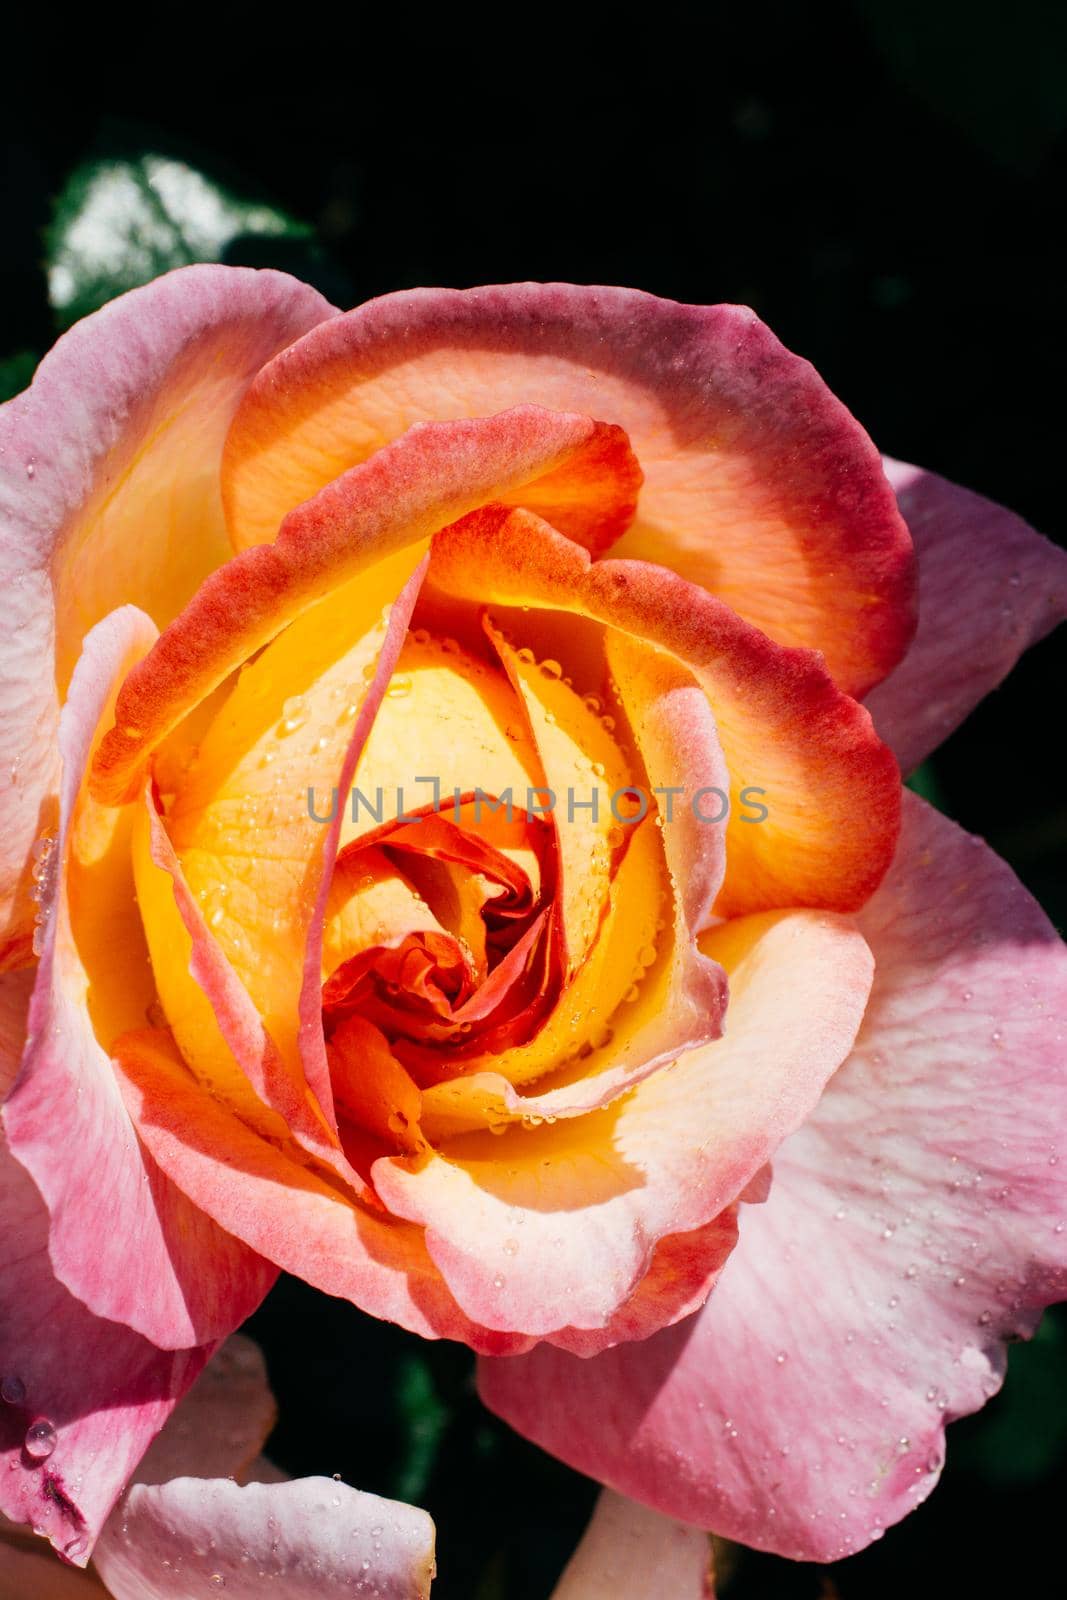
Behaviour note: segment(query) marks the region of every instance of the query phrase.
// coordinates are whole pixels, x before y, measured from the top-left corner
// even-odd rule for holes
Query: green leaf
[[[906,786],[936,808],[943,811],[946,809],[943,792],[934,765],[930,760],[921,764],[906,781]]]
[[[1036,1483],[1067,1461],[1067,1317],[1059,1306],[1046,1313],[1033,1341],[1011,1347],[1006,1380],[1001,1394],[966,1428],[950,1432],[950,1456],[953,1460],[953,1434],[961,1441],[955,1448],[955,1467],[977,1473],[987,1482],[998,1487]]]
[[[397,1402],[402,1423],[404,1446],[393,1492],[396,1498],[417,1503],[423,1498],[436,1461],[440,1444],[450,1418],[450,1410],[439,1397],[429,1364],[419,1356],[411,1355],[401,1362],[397,1377]]]
[[[187,163],[168,155],[148,153],[129,159],[97,159],[82,164],[71,175],[55,204],[54,219],[47,233],[48,293],[59,323],[64,328],[116,296],[171,269],[192,263],[224,260],[239,240],[276,241],[279,245],[312,239],[312,229],[271,205],[241,199]]]
[[[0,360],[0,403],[19,393],[29,385],[40,358],[32,351],[21,351]]]

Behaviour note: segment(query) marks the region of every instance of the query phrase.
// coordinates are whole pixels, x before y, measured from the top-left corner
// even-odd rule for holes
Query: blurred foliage
[[[967,135],[1005,166],[1031,167],[1044,156],[1067,127],[1067,75],[1063,70],[1067,41],[1067,7],[1052,0],[1015,0],[1010,9],[976,4],[970,0],[854,0],[893,73],[940,116]]]
[[[906,781],[907,787],[917,794],[929,804],[942,811],[946,809],[942,790],[937,775],[936,764],[932,759],[922,763]]]
[[[277,245],[310,245],[313,229],[274,206],[238,197],[186,162],[151,151],[131,159],[94,159],[81,164],[73,173],[55,202],[54,219],[47,232],[48,294],[60,325],[67,326],[117,295],[174,268],[192,263],[239,259],[242,241],[266,242],[265,259],[280,253],[291,267],[298,263],[277,250]]]
[[[33,376],[39,357],[30,351],[20,351],[9,357],[0,359],[0,403],[17,394],[27,387]]]

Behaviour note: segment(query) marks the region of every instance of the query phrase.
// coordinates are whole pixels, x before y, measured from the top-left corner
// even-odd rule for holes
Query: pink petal
[[[136,1483],[161,1484],[180,1476],[247,1478],[260,1459],[259,1453],[277,1421],[277,1408],[269,1386],[263,1353],[249,1338],[234,1334],[219,1348],[152,1443],[138,1465],[135,1476]],[[121,1504],[112,1519],[121,1519]]]
[[[1067,957],[1052,927],[1005,865],[942,817],[909,796],[903,838],[891,873],[859,920],[876,956],[876,986],[857,1047],[807,1124],[778,1153],[769,1201],[744,1213],[741,1241],[704,1311],[640,1346],[622,1345],[586,1363],[543,1347],[524,1358],[483,1364],[482,1389],[489,1404],[525,1433],[585,1471],[674,1514],[744,1542],[798,1558],[832,1559],[862,1547],[927,1496],[941,1468],[945,1420],[977,1409],[1000,1386],[1006,1337],[1031,1334],[1043,1307],[1067,1292],[1067,1085],[1062,1046],[1067,1008]]]
[[[919,563],[919,623],[916,637],[901,665],[866,699],[880,733],[894,749],[905,772],[911,770],[963,721],[973,708],[1004,679],[1020,655],[1067,616],[1067,553],[1040,536],[1011,511],[921,468],[886,459],[886,469],[912,534]]]
[[[840,686],[858,694],[899,661],[913,628],[913,567],[910,544],[869,438],[807,363],[786,350],[749,309],[733,306],[690,307],[629,289],[549,284],[520,284],[467,290],[421,289],[378,298],[317,330],[263,371],[237,415],[228,448],[228,505],[238,544],[269,538],[284,512],[416,422],[488,415],[520,403],[580,412],[626,429],[644,477],[635,523],[614,553],[664,564],[712,591],[779,642],[822,649]],[[547,505],[516,497],[596,552],[603,547]]]
[[[177,1190],[138,1142],[106,1051],[94,1033],[86,1000],[87,978],[70,928],[64,867],[72,815],[94,736],[131,664],[150,647],[156,631],[144,614],[128,606],[107,618],[90,633],[59,722],[58,749],[61,762],[60,830],[52,851],[59,883],[41,903],[47,915],[21,1070],[2,1111],[10,1150],[33,1179],[51,1214],[49,1249],[53,1269],[61,1282],[96,1314],[127,1325],[164,1349],[180,1350],[227,1334],[257,1306],[276,1275],[267,1263],[220,1228]]]
[[[0,964],[25,956],[31,915],[23,866],[42,821],[39,808],[57,785],[55,733],[58,710],[54,675],[42,665],[57,658],[57,677],[64,688],[90,625],[124,602],[136,603],[161,626],[182,607],[204,576],[230,554],[221,505],[218,469],[222,445],[233,411],[251,378],[266,360],[333,312],[315,291],[280,273],[193,265],[121,297],[70,329],[41,364],[30,389],[0,409],[0,580],[6,600],[2,675],[10,688],[0,714]]]
[[[7,1380],[7,1393],[26,1392],[22,1403],[0,1402],[0,1509],[17,1522],[31,1524],[72,1560],[84,1563],[92,1540],[140,1456],[206,1360],[207,1349],[163,1353],[127,1328],[95,1318],[56,1278],[48,1256],[48,1216],[39,1195],[23,1168],[9,1156],[0,1126],[0,1237],[19,1246],[0,1255],[0,1380]],[[0,1093],[11,1082],[24,1033],[29,974],[0,976]],[[50,1456],[36,1461],[22,1450],[28,1425],[45,1417],[56,1427],[57,1440]]]
[[[709,1537],[704,1533],[671,1520],[605,1489],[598,1499],[591,1521],[550,1600],[714,1600]]]
[[[413,1507],[360,1492],[325,1477],[241,1486],[229,1480],[182,1477],[156,1486],[135,1485],[97,1546],[96,1565],[115,1600],[203,1600],[217,1591],[229,1600],[256,1600],[266,1592],[276,1592],[287,1600],[319,1600],[332,1595],[377,1594],[383,1600],[426,1600],[434,1570],[434,1528],[430,1517]]]

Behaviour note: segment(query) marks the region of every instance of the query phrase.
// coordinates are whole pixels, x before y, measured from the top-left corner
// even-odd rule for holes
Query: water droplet
[[[36,476],[36,467],[35,462],[31,461],[26,464],[26,474],[27,478],[32,479]]]
[[[787,1353],[784,1351],[779,1351],[775,1358],[776,1364],[780,1366],[786,1362],[787,1358]]]
[[[410,676],[403,674],[396,674],[390,681],[387,693],[389,699],[402,699],[410,695],[412,687],[412,680]]]
[[[278,733],[283,736],[294,732],[304,725],[307,719],[307,711],[303,697],[298,695],[289,698],[284,702],[282,720],[278,727]]]
[[[24,1448],[27,1454],[35,1460],[43,1460],[50,1456],[55,1448],[58,1436],[54,1426],[47,1418],[42,1418],[29,1426],[24,1437]]]
[[[562,675],[562,667],[561,663],[551,658],[548,658],[540,664],[540,671],[543,676],[550,679],[559,679]]]
[[[84,1554],[88,1547],[88,1539],[83,1533],[74,1537],[63,1546],[62,1554],[72,1561]]]
[[[504,1276],[498,1273],[493,1277],[492,1284],[495,1289],[501,1289],[505,1286],[506,1280]]]
[[[26,1397],[26,1388],[24,1383],[15,1373],[4,1376],[0,1383],[0,1398],[7,1404],[16,1406],[22,1404]]]
[[[516,1255],[519,1249],[519,1244],[517,1240],[513,1238],[509,1238],[504,1241],[503,1248],[505,1254],[512,1256]]]

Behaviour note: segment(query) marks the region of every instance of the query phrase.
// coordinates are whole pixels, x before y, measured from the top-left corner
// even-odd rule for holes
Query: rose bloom
[[[0,1505],[64,1546],[95,1535],[129,1472],[209,1351],[257,1306],[281,1268],[421,1335],[464,1340],[482,1355],[486,1402],[542,1445],[621,1492],[688,1523],[794,1556],[830,1558],[860,1547],[916,1504],[937,1480],[945,1420],[979,1406],[1001,1380],[1004,1339],[1026,1333],[1067,1282],[1063,952],[1049,924],[1002,863],[908,793],[899,780],[1066,610],[1067,560],[1008,513],[915,469],[889,465],[816,374],[743,308],[686,308],[629,290],[548,286],[401,292],[340,316],[313,291],[275,272],[187,268],[113,303],[69,332],[0,421],[5,588],[2,811],[6,1061],[3,1299]]]

